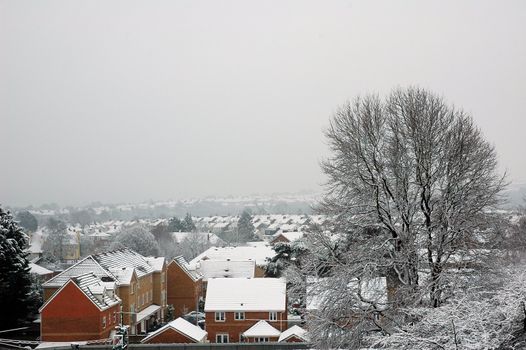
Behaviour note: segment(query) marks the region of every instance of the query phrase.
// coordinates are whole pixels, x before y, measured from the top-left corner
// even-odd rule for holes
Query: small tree
[[[183,221],[183,225],[185,233],[186,232],[192,232],[196,231],[196,227],[193,221],[192,217],[190,213],[187,213]]]
[[[174,320],[175,316],[175,309],[173,305],[171,304],[167,306],[165,317],[165,322],[169,322],[173,320]]]
[[[26,210],[17,213],[16,218],[16,219],[19,223],[19,226],[23,228],[26,232],[34,232],[36,231],[38,227],[38,223],[36,218],[35,218],[33,214]]]
[[[54,218],[50,218],[47,224],[48,234],[45,240],[42,248],[45,258],[53,262],[61,261],[64,257],[64,248],[69,238],[67,231],[67,225],[62,221]]]
[[[153,235],[148,229],[148,228],[142,225],[137,225],[125,230],[116,236],[115,240],[111,243],[110,249],[118,249],[126,247],[144,256],[158,256],[160,252],[160,248]]]
[[[174,217],[169,220],[167,228],[168,232],[184,232],[185,230],[184,224],[183,223],[179,218],[175,217]]]
[[[0,330],[10,328],[15,328],[22,320],[26,318],[30,304],[29,297],[31,289],[31,280],[30,276],[26,250],[27,246],[27,237],[22,230],[14,220],[9,212],[3,210],[0,206],[0,310]]]
[[[237,242],[247,242],[253,239],[255,230],[252,221],[252,217],[251,212],[246,208],[241,214],[237,226]]]

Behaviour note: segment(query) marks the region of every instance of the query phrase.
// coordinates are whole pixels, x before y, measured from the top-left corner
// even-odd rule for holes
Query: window
[[[133,283],[131,283],[130,290],[131,290],[131,294],[134,294],[135,290],[135,284]]]
[[[237,320],[244,320],[245,318],[245,313],[243,312],[235,312],[234,315],[234,319]]]
[[[153,299],[153,292],[151,291],[149,291],[149,293],[150,299],[149,297],[150,303]]]
[[[227,334],[216,334],[216,343],[228,343],[229,341],[229,335]]]
[[[215,321],[218,322],[224,322],[225,320],[225,312],[215,312]]]
[[[113,315],[113,322],[115,325],[116,321],[116,312],[114,312]]]
[[[269,312],[269,320],[272,321],[277,321],[277,312]]]
[[[255,342],[269,342],[269,338],[267,337],[256,337],[255,340]]]
[[[161,283],[165,283],[165,274],[163,271],[161,274]]]
[[[105,328],[106,328],[106,316],[103,316],[102,321],[102,327]]]

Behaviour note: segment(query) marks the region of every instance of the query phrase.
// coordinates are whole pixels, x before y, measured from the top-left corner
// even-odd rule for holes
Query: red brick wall
[[[167,271],[167,305],[173,305],[175,312],[175,318],[181,316],[186,312],[195,311],[197,303],[201,294],[201,280],[196,282],[183,271],[176,263],[173,262],[169,264]]]
[[[245,312],[245,320],[234,320],[234,312],[225,312],[225,322],[215,322],[215,312],[206,312],[206,330],[208,333],[208,339],[214,344],[216,340],[216,334],[220,334],[229,333],[229,342],[240,342],[239,335],[248,329],[260,320],[264,320],[274,327],[282,332],[288,329],[287,316],[287,312],[278,312],[278,317],[277,321],[269,321],[269,312]]]
[[[299,342],[303,342],[305,341],[295,336],[292,336],[285,341],[287,342],[294,342],[292,343]]]
[[[145,342],[146,343],[150,344],[159,343],[195,343],[194,339],[189,338],[178,332],[170,328],[166,329],[166,330]]]
[[[41,316],[41,338],[45,341],[67,341],[103,339],[108,337],[111,331],[118,322],[118,318],[116,318],[117,323],[113,323],[113,314],[119,312],[119,304],[107,310],[101,312],[87,296],[73,283],[69,282],[50,302],[42,311]],[[102,327],[102,317],[106,315],[106,328]]]

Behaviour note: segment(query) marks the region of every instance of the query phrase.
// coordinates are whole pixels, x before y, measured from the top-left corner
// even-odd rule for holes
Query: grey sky
[[[318,163],[327,153],[322,131],[332,111],[349,97],[372,91],[383,93],[398,85],[414,84],[434,90],[471,113],[490,141],[494,143],[511,180],[524,182],[526,175],[526,1],[243,1],[44,1],[0,0],[0,203],[18,205],[57,202],[61,204],[83,204],[97,200],[105,202],[135,201],[209,195],[291,192],[305,189],[318,190],[323,178]]]

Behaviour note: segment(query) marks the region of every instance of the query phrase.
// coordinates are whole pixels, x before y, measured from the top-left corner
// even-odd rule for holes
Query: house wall
[[[255,271],[254,277],[256,278],[260,278],[265,277],[265,268],[261,266],[256,266]]]
[[[164,331],[153,337],[144,343],[150,344],[163,343],[197,343],[193,339],[189,338],[182,334],[176,331],[171,328],[169,328]]]
[[[214,344],[216,340],[216,334],[221,334],[228,333],[230,342],[240,342],[240,334],[247,330],[256,323],[261,320],[265,320],[271,325],[282,332],[288,329],[287,315],[286,311],[278,312],[277,321],[269,321],[269,312],[259,311],[260,312],[245,312],[245,320],[234,320],[234,312],[225,312],[225,322],[215,322],[215,312],[205,312],[206,330],[208,333],[208,339]]]
[[[41,339],[44,341],[63,341],[92,340],[108,338],[111,331],[118,322],[118,317],[114,317],[117,322],[113,323],[113,314],[117,315],[119,311],[119,306],[118,304],[107,310],[101,311],[74,283],[69,283],[51,300],[41,312]],[[106,317],[106,325],[104,328],[102,322],[103,317]]]
[[[122,311],[124,312],[122,315],[122,321],[124,325],[130,325],[130,322],[131,318],[130,314],[126,314],[125,312],[130,312],[130,286],[128,286],[120,285],[117,290],[117,294],[122,301]]]
[[[195,281],[182,270],[177,264],[172,262],[168,265],[167,272],[167,305],[173,305],[175,318],[181,316],[190,311],[196,311],[199,298],[201,295],[202,281]]]
[[[164,322],[165,309],[166,305],[166,265],[164,265],[162,272],[155,272],[153,275],[153,304],[160,305],[161,307],[161,318]]]

